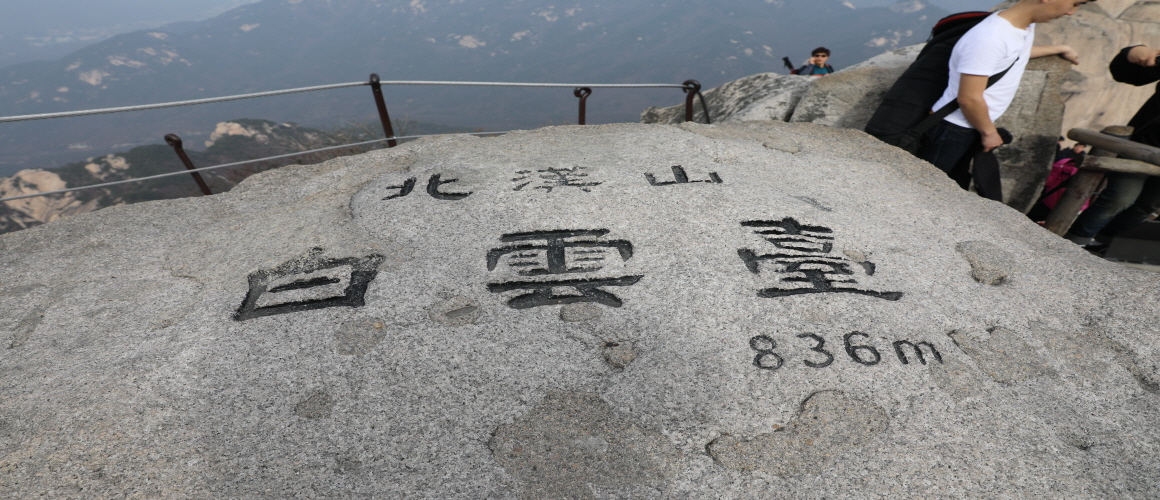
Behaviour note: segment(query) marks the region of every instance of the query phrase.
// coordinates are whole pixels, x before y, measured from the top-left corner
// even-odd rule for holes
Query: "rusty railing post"
[[[188,170],[195,170],[195,167],[183,148],[183,142],[179,136],[175,134],[167,134],[164,138],[166,142],[169,146],[173,147],[177,155]],[[191,175],[201,191],[205,196],[209,196],[213,194],[208,186],[199,172],[191,172]]]
[[[1065,236],[1072,225],[1078,217],[1084,202],[1090,198],[1098,188],[1105,177],[1105,172],[1083,169],[1082,162],[1077,172],[1069,181],[1067,189],[1049,214],[1043,225],[1046,229],[1060,236]],[[1115,137],[1126,139],[1133,133],[1131,128],[1119,126],[1108,126],[1100,132]],[[1115,153],[1094,146],[1088,156],[1101,157],[1116,157]]]
[[[370,74],[370,83],[385,137],[391,140],[387,141],[388,147],[394,148],[398,142],[393,139],[395,136],[381,88],[380,77],[376,74]]]
[[[685,106],[685,121],[689,122],[693,121],[694,113],[694,98],[701,89],[701,84],[695,80],[687,80],[682,83],[684,87],[683,91],[686,93]]]
[[[574,90],[574,96],[580,99],[579,102],[579,112],[578,125],[586,125],[586,100],[592,93],[592,89],[589,87],[579,87]]]

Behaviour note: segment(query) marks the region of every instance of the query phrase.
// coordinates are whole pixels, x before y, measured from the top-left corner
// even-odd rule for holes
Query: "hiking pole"
[[[793,73],[796,69],[793,65],[789,57],[783,57],[782,60],[786,68],[793,74]]]

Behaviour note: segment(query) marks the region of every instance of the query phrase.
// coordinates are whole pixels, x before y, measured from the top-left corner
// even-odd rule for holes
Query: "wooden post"
[[[1082,164],[1082,169],[1100,171],[1107,173],[1113,172],[1135,174],[1144,174],[1150,176],[1160,176],[1160,166],[1153,165],[1139,161],[1121,158],[1100,157],[1086,156]]]
[[[1117,157],[1141,161],[1155,165],[1160,165],[1160,148],[1146,145],[1128,140],[1134,130],[1130,127],[1106,127],[1100,134],[1092,131],[1083,129],[1071,129],[1067,134],[1069,138],[1090,146],[1095,149],[1101,149],[1115,151]]]
[[[1049,215],[1043,227],[1058,235],[1064,236],[1078,217],[1085,201],[1091,198],[1105,176],[1105,172],[1097,170],[1084,170],[1081,164],[1080,169],[1070,181],[1065,192]],[[1094,146],[1088,156],[1099,157],[1115,157],[1115,154],[1102,147],[1098,147],[1093,143],[1109,144],[1092,134],[1077,134],[1084,138],[1084,143]],[[1111,126],[1101,130],[1102,134],[1125,140],[1131,135],[1132,131],[1131,127]],[[1076,134],[1074,129],[1069,132],[1069,138]]]

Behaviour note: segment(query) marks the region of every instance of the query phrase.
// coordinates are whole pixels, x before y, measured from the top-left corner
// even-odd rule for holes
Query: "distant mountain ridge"
[[[114,2],[86,0],[58,0],[20,1],[11,0],[4,3],[3,16],[0,16],[0,68],[27,62],[55,60],[85,47],[119,34],[157,27],[184,20],[204,20],[254,0],[183,0],[179,2],[159,2],[155,0],[118,0]]]
[[[255,119],[236,119],[217,124],[201,144],[186,143],[186,151],[195,167],[205,167],[298,153],[303,154],[234,167],[204,171],[201,175],[213,194],[226,192],[251,175],[290,164],[313,164],[337,157],[361,153],[379,147],[385,147],[384,143],[309,153],[302,152],[372,140],[382,134],[377,122],[349,123],[346,127],[324,130],[311,129],[291,123],[278,123]],[[180,175],[46,196],[32,197],[0,203],[0,235],[111,206],[202,195],[189,175]],[[185,167],[169,145],[151,144],[53,168],[23,170],[10,177],[0,177],[0,199],[184,171]],[[393,121],[398,136],[469,132],[401,118]],[[203,145],[204,151],[190,150]]]
[[[28,114],[189,99],[364,79],[373,71],[388,79],[484,80],[543,82],[678,82],[695,77],[708,87],[746,75],[780,68],[782,55],[800,63],[817,44],[833,48],[835,65],[850,65],[887,50],[919,42],[944,10],[911,0],[896,8],[855,9],[839,0],[655,0],[594,4],[531,0],[437,2],[430,0],[268,0],[246,5],[209,20],[120,35],[78,51],[58,61],[21,64],[0,70],[0,115]],[[164,132],[199,134],[227,116],[251,116],[316,125],[374,116],[368,91],[357,89],[229,104],[100,117],[0,125],[0,175],[20,168],[49,166],[104,152],[110,146],[157,142]],[[422,121],[495,130],[575,122],[575,100],[569,91],[389,87],[387,100],[393,114],[405,114]],[[680,91],[598,91],[589,100],[589,122],[635,121],[638,111],[649,104],[667,104],[680,98]],[[68,144],[87,143],[89,150],[69,151]]]

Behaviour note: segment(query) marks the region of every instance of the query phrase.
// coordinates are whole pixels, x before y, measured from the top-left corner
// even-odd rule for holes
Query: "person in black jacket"
[[[1084,211],[1071,227],[1066,237],[1070,240],[1082,245],[1092,244],[1093,236],[1098,244],[1110,242],[1111,238],[1142,223],[1160,209],[1160,177],[1151,177],[1144,174],[1112,173],[1107,176],[1107,187],[1090,207]],[[1160,56],[1160,50],[1141,45],[1124,48],[1110,63],[1110,71],[1116,81],[1142,87],[1160,80],[1160,66],[1157,61]],[[1128,124],[1135,129],[1129,140],[1160,148],[1160,87],[1157,92],[1144,104]]]

